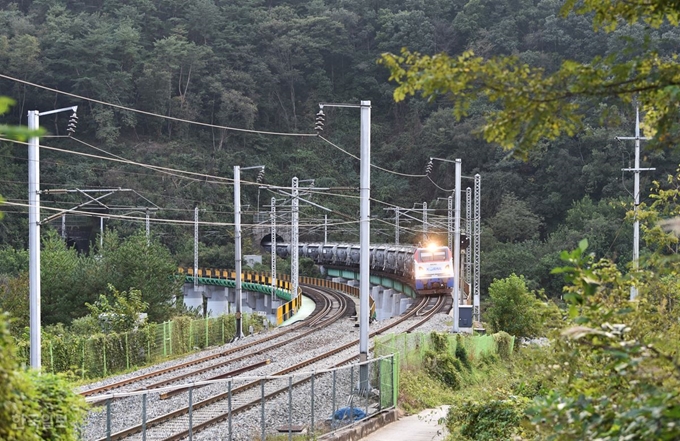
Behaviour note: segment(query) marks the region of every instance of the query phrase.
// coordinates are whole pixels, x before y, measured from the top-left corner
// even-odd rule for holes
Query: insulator
[[[72,135],[75,132],[78,118],[75,112],[71,115],[66,131],[68,132],[68,136]]]
[[[322,109],[320,109],[318,113],[316,115],[316,120],[314,130],[318,132],[322,132],[324,127],[325,115]]]
[[[264,182],[263,181],[265,173],[265,169],[264,168],[259,171],[256,181],[258,183]]]
[[[426,166],[426,175],[429,175],[432,171],[433,165],[433,161],[431,158]]]

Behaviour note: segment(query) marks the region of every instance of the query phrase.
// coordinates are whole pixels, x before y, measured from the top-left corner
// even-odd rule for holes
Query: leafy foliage
[[[511,439],[521,433],[520,424],[525,417],[525,412],[531,402],[527,397],[510,396],[505,399],[494,399],[483,402],[466,401],[459,406],[454,406],[447,416],[447,426],[457,428],[457,433],[465,440],[490,441],[504,439]]]
[[[541,66],[531,66],[516,56],[498,56],[487,59],[475,55],[472,49],[454,57],[444,53],[432,56],[402,49],[401,54],[385,53],[380,60],[390,71],[390,80],[396,81],[399,85],[394,92],[395,101],[400,101],[418,92],[428,99],[444,94],[452,99],[456,118],[467,116],[474,102],[480,98],[499,105],[488,115],[482,131],[487,141],[494,142],[524,158],[544,139],[553,140],[562,135],[573,136],[582,126],[585,115],[581,105],[588,99],[598,100],[602,97],[617,97],[628,103],[635,97],[646,113],[644,126],[650,135],[656,135],[663,144],[677,135],[677,85],[678,65],[676,57],[665,57],[654,49],[643,55],[632,55],[622,59],[614,54],[607,56],[596,56],[588,63],[571,60],[564,60],[556,70],[550,71]],[[561,11],[565,15],[572,11],[582,14],[594,12],[594,27],[603,26],[608,31],[614,31],[619,19],[634,23],[640,20],[659,28],[666,19],[675,27],[680,10],[675,2],[586,1],[581,4],[573,0],[565,3]]]
[[[586,253],[588,242],[584,240],[573,252],[564,252],[562,257],[570,265],[554,270],[563,274],[572,284],[564,298],[568,301],[573,323],[561,333],[561,338],[556,341],[553,369],[559,369],[562,375],[555,377],[554,391],[537,399],[532,413],[535,428],[549,439],[676,439],[679,435],[675,422],[680,404],[678,397],[679,369],[671,348],[667,348],[666,342],[671,335],[677,335],[677,313],[673,307],[660,314],[657,304],[650,310],[649,303],[658,282],[647,285],[640,282],[650,276],[644,272],[626,278],[608,261],[594,262],[592,255]],[[629,291],[632,282],[640,287],[640,301],[629,302]],[[672,264],[672,278],[677,279],[676,264]]]
[[[42,130],[30,130],[26,127],[13,125],[0,124],[0,137],[22,141],[26,141],[31,136],[38,136],[45,132]],[[15,100],[5,96],[0,96],[0,115],[7,113],[11,107],[15,104]]]
[[[24,372],[19,369],[12,339],[7,328],[7,316],[3,313],[0,318],[0,399],[4,405],[0,407],[0,438],[8,440],[27,441],[42,440],[69,441],[78,439],[77,429],[85,412],[84,400],[72,390],[70,385],[61,377],[50,374],[38,374],[34,372]]]
[[[90,311],[90,316],[101,323],[106,332],[125,332],[130,331],[140,324],[140,314],[144,313],[148,307],[148,303],[142,301],[142,293],[138,290],[132,289],[128,292],[119,292],[114,286],[109,284],[108,288],[110,292],[111,301],[107,295],[100,295],[99,299],[93,304],[85,303]]]
[[[538,300],[534,294],[528,291],[524,277],[513,274],[504,280],[496,280],[489,286],[489,294],[491,301],[491,306],[487,308],[484,314],[484,320],[490,324],[494,332],[504,331],[517,337],[530,337],[540,335],[542,324],[539,320],[544,305]]]
[[[658,54],[661,63],[672,62],[680,32],[668,22],[657,28],[623,22],[612,32],[595,32],[591,15],[561,15],[559,1],[397,1],[378,5],[359,2],[284,1],[275,3],[247,2],[236,5],[205,0],[190,3],[187,7],[115,0],[94,4],[78,1],[25,1],[7,5],[0,12],[0,59],[4,75],[162,115],[231,127],[284,132],[310,133],[319,102],[352,102],[372,98],[372,163],[372,194],[377,200],[404,207],[423,201],[445,216],[441,198],[455,185],[450,164],[437,164],[429,181],[407,175],[420,174],[429,157],[463,158],[464,175],[481,174],[483,181],[482,218],[486,235],[498,241],[484,246],[482,293],[495,278],[524,274],[531,289],[544,288],[548,297],[560,296],[563,281],[548,274],[562,250],[576,246],[581,233],[566,216],[573,203],[589,196],[598,208],[587,225],[592,250],[623,265],[629,260],[632,239],[628,229],[599,205],[602,199],[630,198],[621,184],[620,169],[627,166],[625,147],[614,138],[629,133],[633,109],[625,101],[600,95],[591,100],[562,85],[558,74],[569,79],[583,70],[595,80],[625,78],[625,71],[610,73],[609,67]],[[229,178],[233,165],[267,164],[267,184],[288,186],[292,175],[316,178],[318,187],[355,188],[359,177],[358,161],[319,139],[254,135],[217,127],[206,128],[96,104],[88,105],[2,78],[2,90],[17,102],[1,122],[24,124],[26,109],[44,109],[79,104],[79,122],[75,136],[44,138],[42,144],[92,154],[83,142],[133,161]],[[152,215],[192,222],[194,206],[200,205],[199,254],[201,265],[222,268],[232,266],[234,251],[232,230],[210,224],[229,222],[233,214],[231,182],[158,172],[133,165],[51,151],[41,157],[41,184],[46,188],[130,188],[164,209]],[[456,118],[448,101],[415,97],[395,104],[384,67],[374,64],[382,51],[397,53],[405,46],[425,54],[443,53],[452,60],[474,53],[465,63],[488,73],[464,72],[450,78],[453,84],[469,80],[470,88],[458,95],[468,104],[465,117]],[[528,149],[525,163],[509,157],[499,146],[475,136],[502,104],[472,90],[483,81],[492,81],[493,60],[513,54],[515,62],[497,63],[499,95],[504,91],[562,125],[554,130],[575,135],[530,143],[537,120],[513,113],[493,124],[518,123]],[[0,147],[0,193],[7,199],[25,199],[26,150],[5,142]],[[152,222],[153,235],[184,265],[193,263],[193,230],[186,224]],[[357,115],[348,109],[327,109],[325,136],[353,155],[358,125]],[[26,248],[27,226],[23,208],[5,205],[0,242],[16,249]],[[66,215],[67,240],[87,252],[99,229],[98,220]],[[376,201],[372,206],[372,242],[391,242],[394,235],[394,214]],[[315,202],[351,217],[358,209],[357,199],[331,190],[310,195]],[[243,206],[262,220],[267,191],[245,181],[253,179],[244,174]],[[321,211],[306,205],[301,212],[305,241],[321,241]],[[551,110],[560,103],[538,99],[540,88],[576,107],[577,130],[564,131],[566,115]],[[664,172],[678,165],[678,153],[660,151],[643,156],[643,164]],[[356,226],[333,220],[328,231],[330,241],[356,241]],[[126,287],[120,280],[106,280],[87,288],[86,301],[92,303],[109,282],[124,291],[132,286],[149,295],[137,281]],[[84,202],[78,195],[43,195],[44,206],[74,206]],[[107,219],[104,224],[123,238],[135,233],[138,226],[129,220]],[[63,136],[67,117],[61,114],[40,119],[47,132]],[[131,191],[112,196],[111,204],[121,206],[149,205]],[[401,241],[411,243],[420,229],[402,218]],[[244,239],[244,252],[260,254],[259,237]],[[563,62],[568,59],[585,66],[594,58],[602,62],[592,71]],[[57,320],[70,320],[86,312],[81,304]],[[513,210],[500,209],[511,191],[514,195]],[[150,303],[152,317],[166,316],[169,311],[155,311],[156,299]],[[636,5],[638,13],[649,12],[648,6]],[[539,90],[523,89],[535,82]]]

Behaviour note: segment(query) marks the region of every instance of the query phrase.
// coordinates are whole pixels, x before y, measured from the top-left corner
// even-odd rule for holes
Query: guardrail
[[[277,281],[276,297],[287,301],[276,309],[277,326],[294,315],[299,309],[301,305],[301,295],[291,297],[292,286],[288,275],[282,275]],[[199,284],[235,287],[236,272],[232,270],[198,268],[197,273]],[[272,294],[272,279],[270,273],[258,272],[242,272],[241,277],[243,289],[270,295]],[[300,276],[299,283],[332,289],[346,293],[359,299],[359,288],[338,282],[305,276]],[[185,275],[186,283],[192,283],[194,279],[194,268],[179,267],[178,272]],[[370,318],[374,318],[376,309],[374,300],[369,297],[370,313]],[[303,292],[299,289],[299,295]]]

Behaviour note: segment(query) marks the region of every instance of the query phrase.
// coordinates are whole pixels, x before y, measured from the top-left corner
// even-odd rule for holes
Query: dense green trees
[[[113,304],[118,291],[129,293],[137,292],[141,295],[139,301],[147,304],[149,319],[153,321],[163,321],[171,316],[175,306],[175,298],[181,294],[181,281],[175,277],[177,268],[167,249],[155,240],[148,241],[143,233],[135,234],[124,239],[113,233],[105,236],[104,245],[97,254],[91,256],[80,254],[73,248],[68,248],[61,238],[53,234],[45,238],[41,259],[42,284],[41,288],[42,320],[44,324],[68,323],[77,318],[87,315],[89,311],[87,304],[95,304],[101,294]],[[28,301],[27,254],[6,248],[0,251],[0,272],[3,278],[0,284],[0,306],[18,320],[13,328],[18,335],[28,323],[29,306]]]
[[[494,280],[489,287],[489,293],[491,305],[487,309],[482,319],[491,326],[493,332],[505,332],[517,337],[539,337],[544,330],[543,315],[543,309],[547,309],[536,297],[534,293],[530,292],[523,277],[512,274],[508,278],[500,280]]]
[[[630,146],[615,141],[615,136],[631,134],[632,107],[618,100],[568,101],[580,108],[573,136],[547,140],[526,132],[535,121],[517,116],[497,123],[521,122],[523,129],[498,134],[526,133],[523,143],[532,145],[525,162],[512,159],[500,147],[477,136],[497,107],[490,97],[480,99],[466,87],[453,103],[464,104],[465,116],[457,120],[447,99],[413,97],[395,104],[387,70],[374,62],[384,50],[397,53],[404,46],[429,54],[443,52],[454,60],[470,48],[486,59],[512,54],[517,58],[506,66],[511,67],[527,63],[545,70],[544,77],[563,71],[563,60],[570,57],[583,64],[598,56],[621,60],[656,50],[661,58],[671,54],[680,33],[666,22],[657,29],[640,26],[621,26],[614,32],[596,32],[586,15],[560,16],[560,2],[550,0],[510,2],[477,1],[447,1],[372,3],[350,1],[242,2],[235,6],[222,1],[202,0],[188,4],[108,0],[98,3],[55,1],[0,2],[0,73],[106,101],[168,116],[233,127],[310,133],[319,102],[372,101],[372,163],[401,174],[373,170],[373,215],[386,222],[374,222],[374,242],[391,241],[393,221],[384,203],[408,207],[424,201],[435,207],[437,198],[448,196],[454,181],[451,165],[437,163],[430,180],[402,175],[421,174],[429,157],[462,158],[464,175],[482,174],[482,216],[489,242],[482,250],[492,272],[484,276],[483,292],[493,279],[523,272],[530,286],[545,285],[547,295],[558,296],[563,282],[547,272],[562,246],[577,244],[581,226],[592,231],[591,244],[596,252],[625,265],[631,253],[628,224],[609,222],[620,210],[578,227],[565,224],[573,204],[587,197],[599,208],[602,200],[626,200],[630,180],[621,178],[621,168],[629,166]],[[80,104],[76,137],[124,158],[229,178],[234,165],[266,164],[266,183],[289,186],[291,177],[314,178],[321,187],[357,187],[359,162],[319,140],[243,134],[225,129],[199,127],[56,95],[2,78],[0,86],[17,101],[5,121],[25,123],[26,110]],[[158,218],[192,221],[194,206],[201,206],[201,221],[226,223],[233,219],[231,182],[155,172],[140,167],[43,150],[41,169],[43,188],[125,187],[134,189],[165,210],[154,213]],[[0,195],[19,201],[25,200],[26,155],[24,146],[0,145]],[[233,235],[230,227],[200,226],[200,261],[217,268],[233,265]],[[347,109],[328,109],[324,135],[353,154],[357,154],[358,115]],[[191,225],[158,223],[151,229],[182,265],[193,262]],[[6,217],[0,228],[0,243],[19,249],[26,247],[26,219],[21,207],[5,207]],[[313,200],[352,217],[359,208],[353,193],[312,194]],[[272,193],[243,184],[244,224],[252,213],[263,210]],[[673,171],[680,158],[678,154],[659,150],[643,157],[643,166],[655,166],[661,173]],[[89,147],[72,139],[44,138],[42,143],[93,154]],[[356,225],[341,224],[330,230],[330,240],[355,240]],[[42,196],[43,205],[54,207],[83,202],[75,196]],[[41,118],[42,125],[52,134],[64,134],[64,117]],[[124,238],[136,230],[137,224],[112,219],[106,223]],[[487,76],[470,78],[470,88],[493,78],[493,66],[471,59]],[[406,243],[416,238],[420,226],[403,220],[402,240]],[[116,206],[140,206],[140,199],[131,193],[115,195]],[[319,209],[304,207],[301,217],[318,226]],[[549,102],[541,112],[547,119],[560,117]],[[249,253],[258,251],[256,241],[244,245]],[[307,233],[311,241],[322,238],[318,230]],[[523,257],[531,252],[540,258],[526,261]],[[523,80],[519,72],[513,79],[519,87]]]

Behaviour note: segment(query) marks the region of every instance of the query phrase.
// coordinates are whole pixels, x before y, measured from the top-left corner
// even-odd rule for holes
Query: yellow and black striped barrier
[[[300,309],[302,302],[302,291],[299,287],[298,295],[293,296],[291,283],[288,275],[282,275],[277,281],[275,293],[277,297],[287,301],[276,309],[276,320],[279,325],[294,315]],[[203,284],[235,287],[236,272],[232,270],[208,269],[199,268],[197,274],[199,283]],[[271,295],[272,278],[269,273],[249,272],[242,272],[241,277],[244,289],[260,292]],[[360,289],[346,284],[323,279],[301,276],[298,283],[321,287],[343,292],[358,298]],[[179,267],[178,273],[184,275],[187,282],[192,282],[194,277],[194,268]],[[370,317],[375,318],[375,302],[369,296],[370,312]]]

